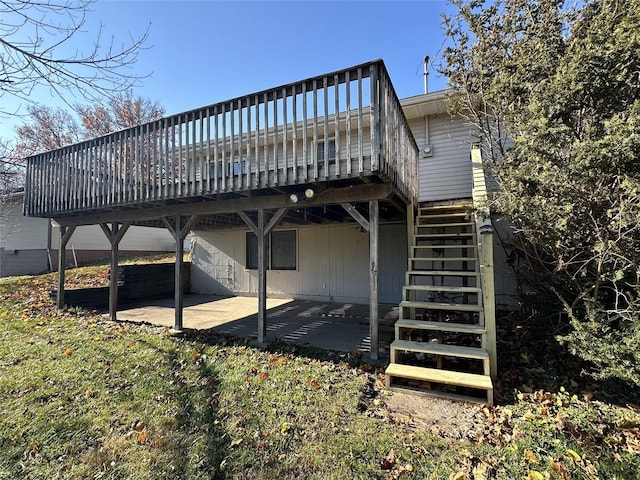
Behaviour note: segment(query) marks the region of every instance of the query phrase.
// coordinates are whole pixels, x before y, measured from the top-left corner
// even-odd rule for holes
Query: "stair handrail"
[[[480,144],[472,144],[471,149],[471,158],[473,182],[472,193],[480,266],[480,277],[486,334],[485,339],[485,347],[489,355],[490,363],[490,374],[494,381],[497,377],[496,321],[495,316],[495,291],[493,245],[493,236],[494,230],[490,215],[485,172],[482,160]]]

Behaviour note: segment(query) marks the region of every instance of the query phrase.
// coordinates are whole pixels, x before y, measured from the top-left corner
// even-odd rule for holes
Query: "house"
[[[432,391],[484,393],[490,403],[496,373],[495,328],[494,230],[489,216],[471,212],[486,196],[486,182],[476,138],[462,119],[450,116],[444,91],[398,100],[383,62],[378,60],[194,110],[29,158],[24,207],[26,216],[53,218],[60,226],[60,266],[64,266],[65,248],[73,231],[83,225],[99,225],[110,239],[113,268],[117,267],[120,244],[129,228],[136,226],[164,227],[173,235],[176,254],[175,329],[182,329],[182,240],[193,230],[192,288],[195,292],[257,296],[258,306],[258,342],[266,339],[266,295],[369,304],[371,358],[379,357],[379,303],[391,302],[400,305],[395,340],[390,346],[389,387]],[[112,278],[110,316],[116,319],[117,289]],[[499,301],[511,294],[509,282],[499,279]],[[65,269],[60,267],[58,306],[62,306]]]
[[[36,274],[56,270],[60,236],[57,228],[48,218],[26,217],[22,214],[24,192],[17,192],[4,196],[0,204],[0,277]],[[78,227],[67,246],[67,265],[81,264],[99,259],[109,258],[111,250],[109,242],[98,225],[87,225]],[[173,252],[174,246],[171,236],[166,230],[139,226],[131,229],[121,245],[120,254],[129,256],[150,253]]]

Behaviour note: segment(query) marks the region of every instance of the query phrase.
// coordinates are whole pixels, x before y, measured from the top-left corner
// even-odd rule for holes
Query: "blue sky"
[[[422,58],[427,55],[431,56],[430,91],[445,88],[447,82],[434,71],[441,58],[444,40],[441,13],[454,11],[446,1],[242,1],[224,2],[218,1],[98,0],[92,8],[84,37],[86,41],[102,22],[104,34],[125,41],[131,36],[138,37],[149,27],[148,49],[141,52],[133,72],[151,75],[136,92],[161,104],[169,115],[380,58],[384,60],[400,99],[423,93]],[[47,91],[38,91],[31,97],[39,102],[54,106],[65,106]],[[0,137],[11,138],[16,125],[12,119],[0,118]],[[4,107],[17,107],[6,95],[2,100]]]

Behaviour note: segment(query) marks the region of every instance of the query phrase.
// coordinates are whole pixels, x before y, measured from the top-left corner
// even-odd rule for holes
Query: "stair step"
[[[475,262],[479,260],[473,257],[411,257],[408,261],[444,261],[448,262],[453,261],[471,261]]]
[[[456,249],[454,248],[461,249],[476,249],[478,245],[472,244],[465,245],[413,245],[412,248],[417,249]]]
[[[425,330],[443,331],[450,332],[474,334],[484,334],[486,331],[485,327],[475,324],[465,324],[450,322],[440,322],[405,319],[400,319],[395,322],[396,328],[403,328]]]
[[[391,363],[387,368],[385,372],[386,381],[389,388],[392,384],[391,377],[397,377],[429,382],[480,389],[492,392],[493,388],[491,377],[484,375],[421,367]]]
[[[400,308],[419,308],[431,310],[441,310],[464,311],[480,312],[484,309],[482,306],[475,304],[465,304],[449,303],[431,302],[409,301],[404,300],[399,304]]]
[[[450,223],[435,223],[421,224],[415,225],[415,227],[422,228],[437,228],[460,227],[465,227],[474,226],[474,222],[452,222]]]
[[[418,207],[420,211],[425,211],[449,209],[468,209],[472,207],[472,200],[471,199],[467,200],[463,200],[457,203],[451,204],[432,205]]]
[[[465,212],[455,212],[453,213],[444,213],[420,214],[416,217],[419,221],[425,219],[448,218],[468,218],[471,216]]]
[[[401,340],[396,339],[390,344],[390,349],[394,350],[418,352],[427,354],[436,355],[467,358],[483,360],[488,360],[489,356],[486,350],[479,348],[461,346],[436,343]]]
[[[479,287],[461,286],[444,286],[422,285],[405,285],[402,290],[415,290],[435,292],[443,292],[466,293],[473,293],[477,294],[481,293],[481,289]]]
[[[479,272],[474,271],[462,270],[410,270],[405,273],[410,276],[416,275],[417,276],[421,275],[426,276],[442,276],[465,277],[470,277],[479,276]]]
[[[475,232],[461,232],[459,233],[439,233],[421,234],[417,234],[413,235],[414,240],[426,239],[435,238],[471,238],[475,236]]]

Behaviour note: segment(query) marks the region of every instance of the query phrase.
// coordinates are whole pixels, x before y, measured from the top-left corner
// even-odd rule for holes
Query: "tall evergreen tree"
[[[494,209],[508,217],[515,228],[517,246],[526,258],[523,281],[566,311],[572,328],[563,338],[575,353],[596,364],[596,377],[620,377],[640,385],[640,175],[640,0],[591,0],[573,9],[556,0],[455,1],[459,13],[445,20],[452,46],[446,52],[447,64],[443,69],[454,85],[456,105],[476,127],[483,141],[486,166],[498,177],[500,187],[492,200]]]

